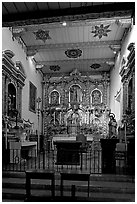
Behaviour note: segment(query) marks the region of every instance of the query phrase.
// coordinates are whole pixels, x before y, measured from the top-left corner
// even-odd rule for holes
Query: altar
[[[47,102],[45,111],[46,117],[44,117],[44,125],[45,143],[49,144],[44,148],[50,147],[50,149],[54,149],[53,143],[56,141],[76,141],[76,135],[83,134],[86,138],[86,142],[93,142],[93,136],[99,134],[103,139],[108,133],[109,111],[107,100],[108,96],[107,95],[108,91],[107,90],[107,85],[109,81],[109,77],[106,73],[97,80],[101,82],[96,84],[96,88],[93,82],[94,80],[87,77],[83,80],[80,72],[75,68],[70,74],[71,75],[64,78],[60,78],[59,81],[58,86],[53,87],[53,84],[49,82],[48,90],[45,91]],[[86,85],[86,81],[90,84]]]
[[[65,141],[58,141],[54,142],[54,145],[56,145],[57,151],[57,153],[56,164],[61,165],[80,165],[80,150],[82,143],[83,142],[77,141],[73,141],[67,140]]]
[[[71,142],[76,141],[76,134],[75,136],[71,136],[67,134],[61,135],[63,134],[57,134],[59,135],[53,136],[51,143],[51,149],[54,150],[54,142],[59,141],[73,141]],[[92,142],[93,140],[93,136],[91,135],[85,135],[87,143],[88,142]]]

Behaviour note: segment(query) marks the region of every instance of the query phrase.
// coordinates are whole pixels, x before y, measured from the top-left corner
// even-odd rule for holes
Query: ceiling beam
[[[90,26],[94,26],[98,24],[105,23],[107,19],[107,23],[111,24],[116,23],[116,25],[119,21],[119,26],[126,27],[130,25],[132,23],[131,16],[123,16],[121,17],[106,18],[92,19],[88,19],[81,21],[70,21],[66,23],[66,27],[73,27]],[[12,28],[16,30],[19,29],[24,29],[24,32],[22,32],[22,36],[23,34],[24,36],[25,32],[35,32],[40,29],[45,30],[45,29],[49,29],[62,28],[63,26],[62,27],[62,22],[56,22],[54,23],[42,24],[38,24],[34,25],[34,24],[27,26],[29,25],[24,26],[26,25],[19,27],[21,26],[19,26]]]
[[[114,58],[99,58],[101,59],[97,58],[93,58],[95,59],[86,59],[70,60],[64,60],[48,61],[37,61],[36,63],[36,67],[38,67],[40,65],[46,66],[55,65],[60,65],[60,66],[65,64],[65,63],[67,64],[69,63],[72,64],[70,63],[75,64],[82,64],[80,63],[87,64],[91,64],[98,63],[102,64],[105,63],[109,65],[114,65]]]
[[[34,51],[34,50],[38,52],[38,51],[42,51],[46,50],[55,49],[53,50],[58,49],[71,48],[71,49],[75,48],[79,47],[78,48],[82,47],[83,48],[94,47],[94,48],[114,46],[118,46],[120,47],[122,42],[114,40],[116,41],[98,41],[88,42],[72,43],[65,43],[51,44],[39,45],[27,46],[27,52]]]

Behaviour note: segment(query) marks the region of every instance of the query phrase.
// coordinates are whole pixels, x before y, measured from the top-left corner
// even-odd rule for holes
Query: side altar
[[[44,100],[43,105],[43,120],[44,142],[44,148],[46,148],[49,142],[53,148],[53,142],[65,140],[66,141],[76,141],[76,136],[82,134],[86,137],[87,141],[92,141],[97,134],[100,135],[100,138],[106,138],[109,133],[108,126],[110,109],[109,111],[109,74],[105,72],[97,76],[95,75],[83,75],[77,70],[79,69],[74,69],[69,75],[63,76],[45,76],[43,83],[43,96]]]

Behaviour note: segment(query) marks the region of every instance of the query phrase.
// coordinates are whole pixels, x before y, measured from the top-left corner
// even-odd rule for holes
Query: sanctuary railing
[[[28,169],[46,169],[53,170],[57,172],[61,172],[63,170],[72,170],[77,171],[79,170],[88,172],[92,174],[100,174],[104,173],[104,169],[107,165],[107,161],[105,161],[102,157],[102,150],[95,150],[89,149],[77,151],[73,150],[74,151],[68,151],[62,150],[61,152],[57,152],[57,149],[51,150],[44,150],[38,153],[39,152],[33,150],[30,154],[30,151],[28,157],[27,150],[25,154],[20,150],[13,149],[13,150],[10,149],[3,152],[2,159],[2,170],[5,171],[20,171],[22,172],[27,170]],[[115,164],[115,169],[114,167],[113,172],[109,170],[109,167],[105,173],[116,174],[122,174],[124,175],[129,174],[134,175],[135,170],[134,169],[134,158],[128,158],[128,154],[119,152],[114,152],[113,164]]]

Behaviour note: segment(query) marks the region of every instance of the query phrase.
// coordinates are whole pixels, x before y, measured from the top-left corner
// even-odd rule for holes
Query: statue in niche
[[[101,92],[98,90],[94,90],[92,93],[92,104],[100,104],[101,102]]]
[[[51,94],[51,104],[54,105],[59,105],[59,93],[57,91],[53,91]]]
[[[82,93],[80,87],[77,85],[73,85],[70,89],[70,102],[81,102],[82,100]]]

